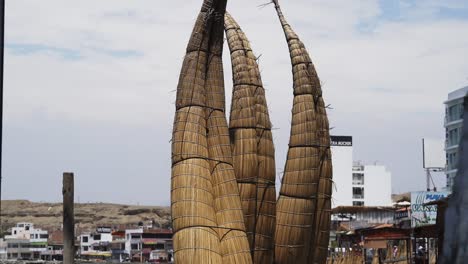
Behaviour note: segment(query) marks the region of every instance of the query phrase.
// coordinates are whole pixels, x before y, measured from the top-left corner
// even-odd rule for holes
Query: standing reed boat
[[[254,264],[269,264],[273,262],[275,220],[276,216],[275,165],[274,148],[271,131],[272,127],[270,120],[263,86],[258,65],[247,38],[232,16],[226,13],[225,22],[225,28],[227,40],[231,55],[233,78],[233,92],[229,127],[234,160],[234,167],[243,207],[246,227],[252,256]]]
[[[229,133],[228,125],[225,112],[225,96],[223,66],[222,55],[223,51],[224,29],[224,24],[226,1],[219,1],[220,11],[214,13],[216,23],[214,24],[213,29],[215,35],[210,41],[210,45],[212,52],[208,59],[208,67],[206,79],[207,103],[207,128],[208,148],[210,168],[213,185],[214,205],[220,241],[220,247],[223,264],[248,264],[252,263],[246,231],[241,201],[234,168]]]
[[[328,248],[331,212],[332,172],[330,145],[329,124],[325,106],[322,95],[321,84],[309,55],[303,43],[287,22],[281,10],[278,0],[273,1],[288,44],[291,59],[293,78],[294,96],[292,124],[288,155],[277,207],[277,215],[275,257],[276,263],[313,263],[322,264],[326,262]]]
[[[172,153],[171,205],[174,234],[174,256],[176,263],[208,263],[213,264],[224,263],[251,263],[251,260],[237,183],[234,173],[227,123],[224,111],[224,87],[222,61],[224,17],[227,0],[205,0],[201,9],[190,38],[179,79],[177,91],[176,110],[173,129]]]
[[[258,65],[247,38],[237,23],[226,11],[227,0],[204,0],[189,41],[178,83],[172,144],[171,210],[174,233],[174,256],[176,263],[241,264],[325,263],[327,256],[331,211],[332,171],[330,147],[329,125],[319,79],[309,55],[304,46],[285,19],[277,0],[273,0],[288,43],[293,71],[294,91],[291,132],[287,159],[279,197],[276,202],[275,179],[275,154],[267,103]],[[226,118],[224,80],[222,55],[224,30],[227,37],[230,50],[234,83],[229,128]]]

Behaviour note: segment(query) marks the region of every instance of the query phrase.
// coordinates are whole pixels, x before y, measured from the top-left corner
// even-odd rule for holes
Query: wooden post
[[[63,197],[63,237],[64,241],[63,260],[63,264],[73,264],[75,251],[74,244],[75,239],[74,234],[74,177],[73,173],[63,173],[63,191],[62,189]]]

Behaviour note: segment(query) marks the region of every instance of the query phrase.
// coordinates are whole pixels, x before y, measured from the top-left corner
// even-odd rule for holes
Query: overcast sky
[[[35,201],[61,201],[61,172],[75,171],[75,197],[80,202],[97,201],[136,204],[168,205],[170,201],[170,144],[176,87],[186,45],[202,0],[141,0],[137,1],[101,0],[64,1],[60,0],[6,0],[6,20],[4,140],[2,199],[27,199]],[[449,92],[468,85],[468,1],[371,0],[359,1],[340,0],[282,0],[281,4],[287,18],[308,48],[322,82],[325,100],[333,109],[329,111],[333,135],[353,135],[355,160],[386,165],[393,175],[393,192],[400,192],[425,189],[425,175],[421,167],[421,137],[443,140],[444,134],[443,124],[444,102]],[[288,50],[273,6],[258,8],[268,0],[230,0],[227,8],[245,30],[257,55],[261,54],[260,63],[274,129],[278,179],[283,169],[289,136],[292,100],[292,79]],[[227,97],[229,103],[232,84],[229,57],[225,52],[225,73]],[[444,184],[444,177],[438,176],[437,184]]]

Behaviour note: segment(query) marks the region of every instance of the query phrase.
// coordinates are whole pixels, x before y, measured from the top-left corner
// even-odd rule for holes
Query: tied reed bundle
[[[223,263],[229,264],[246,263],[253,263],[249,251],[249,245],[246,232],[241,202],[233,165],[227,121],[225,114],[225,97],[223,67],[222,59],[224,27],[225,4],[220,12],[216,13],[215,17],[216,21],[213,29],[214,34],[211,40],[210,45],[212,52],[208,60],[208,69],[206,79],[207,103],[207,127],[208,149],[210,168],[213,185],[214,205],[218,227],[218,232],[220,240],[220,246]]]
[[[294,87],[294,97],[293,114],[289,152],[277,207],[277,220],[275,253],[277,263],[325,263],[328,249],[331,209],[332,177],[332,170],[330,146],[329,124],[323,99],[320,82],[310,57],[303,44],[287,22],[281,10],[277,0],[273,0],[280,21],[289,47],[292,67]]]
[[[174,255],[176,263],[243,263],[248,264],[252,263],[245,227],[239,192],[233,167],[228,128],[224,108],[225,101],[222,58],[224,23],[226,0],[205,0],[191,36],[183,64],[178,87],[172,145],[172,180],[171,199],[172,217],[174,232]]]
[[[172,223],[174,231],[174,258],[177,263],[207,263],[218,264],[222,262],[218,232],[215,228],[217,225],[214,208],[213,190],[208,155],[206,111],[206,93],[205,88],[207,64],[207,59],[210,53],[209,42],[213,21],[210,14],[214,7],[213,2],[206,0],[197,19],[189,42],[181,71],[177,90],[176,111],[173,129],[172,148],[171,208],[172,212]]]
[[[258,65],[247,38],[239,26],[230,15],[226,13],[225,22],[226,35],[231,54],[234,87],[231,106],[230,125],[231,144],[233,151],[235,173],[239,187],[253,262],[257,264],[268,264],[273,262],[274,236],[276,208],[275,171],[274,149],[271,130],[271,124],[263,86]]]

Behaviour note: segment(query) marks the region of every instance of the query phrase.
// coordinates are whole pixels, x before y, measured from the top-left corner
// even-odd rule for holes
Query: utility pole
[[[1,29],[0,36],[0,68],[0,125],[0,235],[3,234],[2,216],[1,211],[2,207],[1,205],[2,195],[1,197],[2,189],[2,163],[3,131],[3,90],[4,68],[4,46],[5,12],[5,0],[0,0],[0,24],[1,22],[0,31]]]
[[[63,191],[62,189],[63,197],[63,239],[64,243],[63,260],[63,264],[74,264],[75,247],[74,242],[75,242],[74,221],[74,177],[73,173],[63,173]]]

